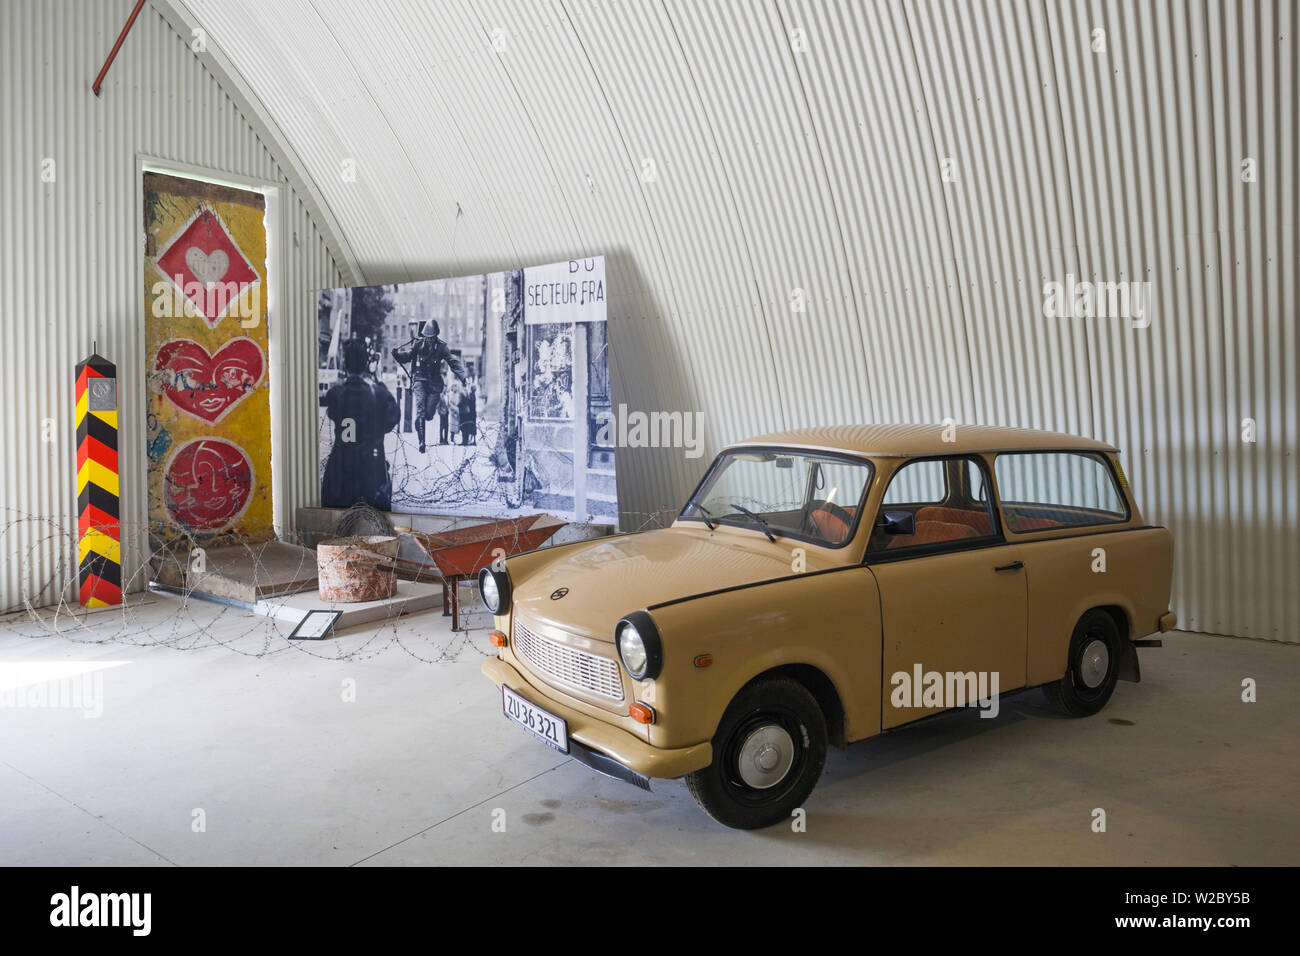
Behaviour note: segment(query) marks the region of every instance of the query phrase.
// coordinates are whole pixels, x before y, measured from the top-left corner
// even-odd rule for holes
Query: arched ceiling
[[[704,412],[707,451],[747,434],[834,421],[959,421],[1038,426],[1100,437],[1127,450],[1149,509],[1167,521],[1215,507],[1214,482],[1186,484],[1197,469],[1253,475],[1231,427],[1247,409],[1265,409],[1279,445],[1295,444],[1297,153],[1295,0],[1024,0],[1020,2],[809,0],[169,0],[203,28],[257,98],[302,166],[368,283],[453,275],[596,254],[608,257],[615,399],[636,409]],[[1151,281],[1156,321],[1140,330],[1121,320],[1078,321],[1043,318],[1045,281]],[[659,449],[620,458],[620,495],[633,511],[672,505],[703,466]],[[1295,484],[1295,458],[1263,465],[1241,493],[1270,511],[1266,472]],[[1264,331],[1280,311],[1292,329],[1271,346]],[[1242,182],[1244,160],[1254,161],[1258,178]]]

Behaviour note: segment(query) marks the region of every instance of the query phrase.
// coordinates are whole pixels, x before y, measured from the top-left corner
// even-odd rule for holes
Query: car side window
[[[941,459],[910,462],[893,475],[882,500],[882,505],[913,505],[940,503],[947,495],[945,464]]]
[[[1043,453],[1002,453],[995,459],[994,466],[1003,513],[1008,529],[1014,533],[1026,533],[1064,527],[1076,527],[1127,521],[1128,508],[1117,486],[1109,463],[1097,455],[1075,452],[1047,452]]]
[[[973,459],[967,459],[964,466],[966,482],[966,489],[973,501],[986,506],[989,499],[988,483],[981,465]]]
[[[872,552],[959,542],[997,535],[996,525],[988,493],[984,466],[977,459],[964,457],[912,461],[900,468],[892,477],[883,497],[870,545]],[[910,515],[913,531],[909,533],[892,533],[886,524],[894,524],[893,532],[898,532],[897,521],[888,522],[886,514],[897,520],[900,513]]]

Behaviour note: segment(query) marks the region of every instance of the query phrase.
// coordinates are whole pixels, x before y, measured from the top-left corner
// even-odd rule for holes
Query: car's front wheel
[[[753,682],[742,689],[725,712],[713,741],[713,764],[684,778],[687,787],[701,808],[721,824],[738,829],[757,829],[786,820],[807,798],[822,773],[827,749],[827,729],[824,715],[812,694],[798,682],[785,678],[769,678]]]
[[[1088,716],[1097,712],[1107,703],[1115,688],[1123,648],[1119,629],[1112,615],[1100,609],[1092,609],[1085,613],[1076,625],[1070,641],[1068,669],[1062,679],[1043,688],[1049,700],[1070,716]]]

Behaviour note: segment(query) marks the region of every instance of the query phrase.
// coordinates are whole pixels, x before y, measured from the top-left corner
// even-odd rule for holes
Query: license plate
[[[505,716],[547,744],[563,753],[568,754],[569,750],[566,721],[534,705],[502,684],[503,696],[503,709]]]

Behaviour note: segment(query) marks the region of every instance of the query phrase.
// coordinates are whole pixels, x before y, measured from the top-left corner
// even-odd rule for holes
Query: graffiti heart
[[[216,532],[230,526],[243,514],[249,503],[254,485],[253,467],[246,454],[235,444],[221,439],[201,438],[194,439],[179,446],[168,461],[164,470],[164,500],[169,515],[176,523],[193,532]]]
[[[229,269],[229,256],[223,249],[217,249],[208,254],[196,246],[191,246],[186,250],[185,261],[190,270],[199,281],[207,285],[219,282]]]
[[[158,386],[172,404],[183,411],[209,424],[219,421],[257,387],[265,372],[265,357],[257,343],[249,338],[237,338],[228,342],[214,354],[210,354],[201,344],[188,339],[173,339],[160,346],[155,358],[153,373]]]

